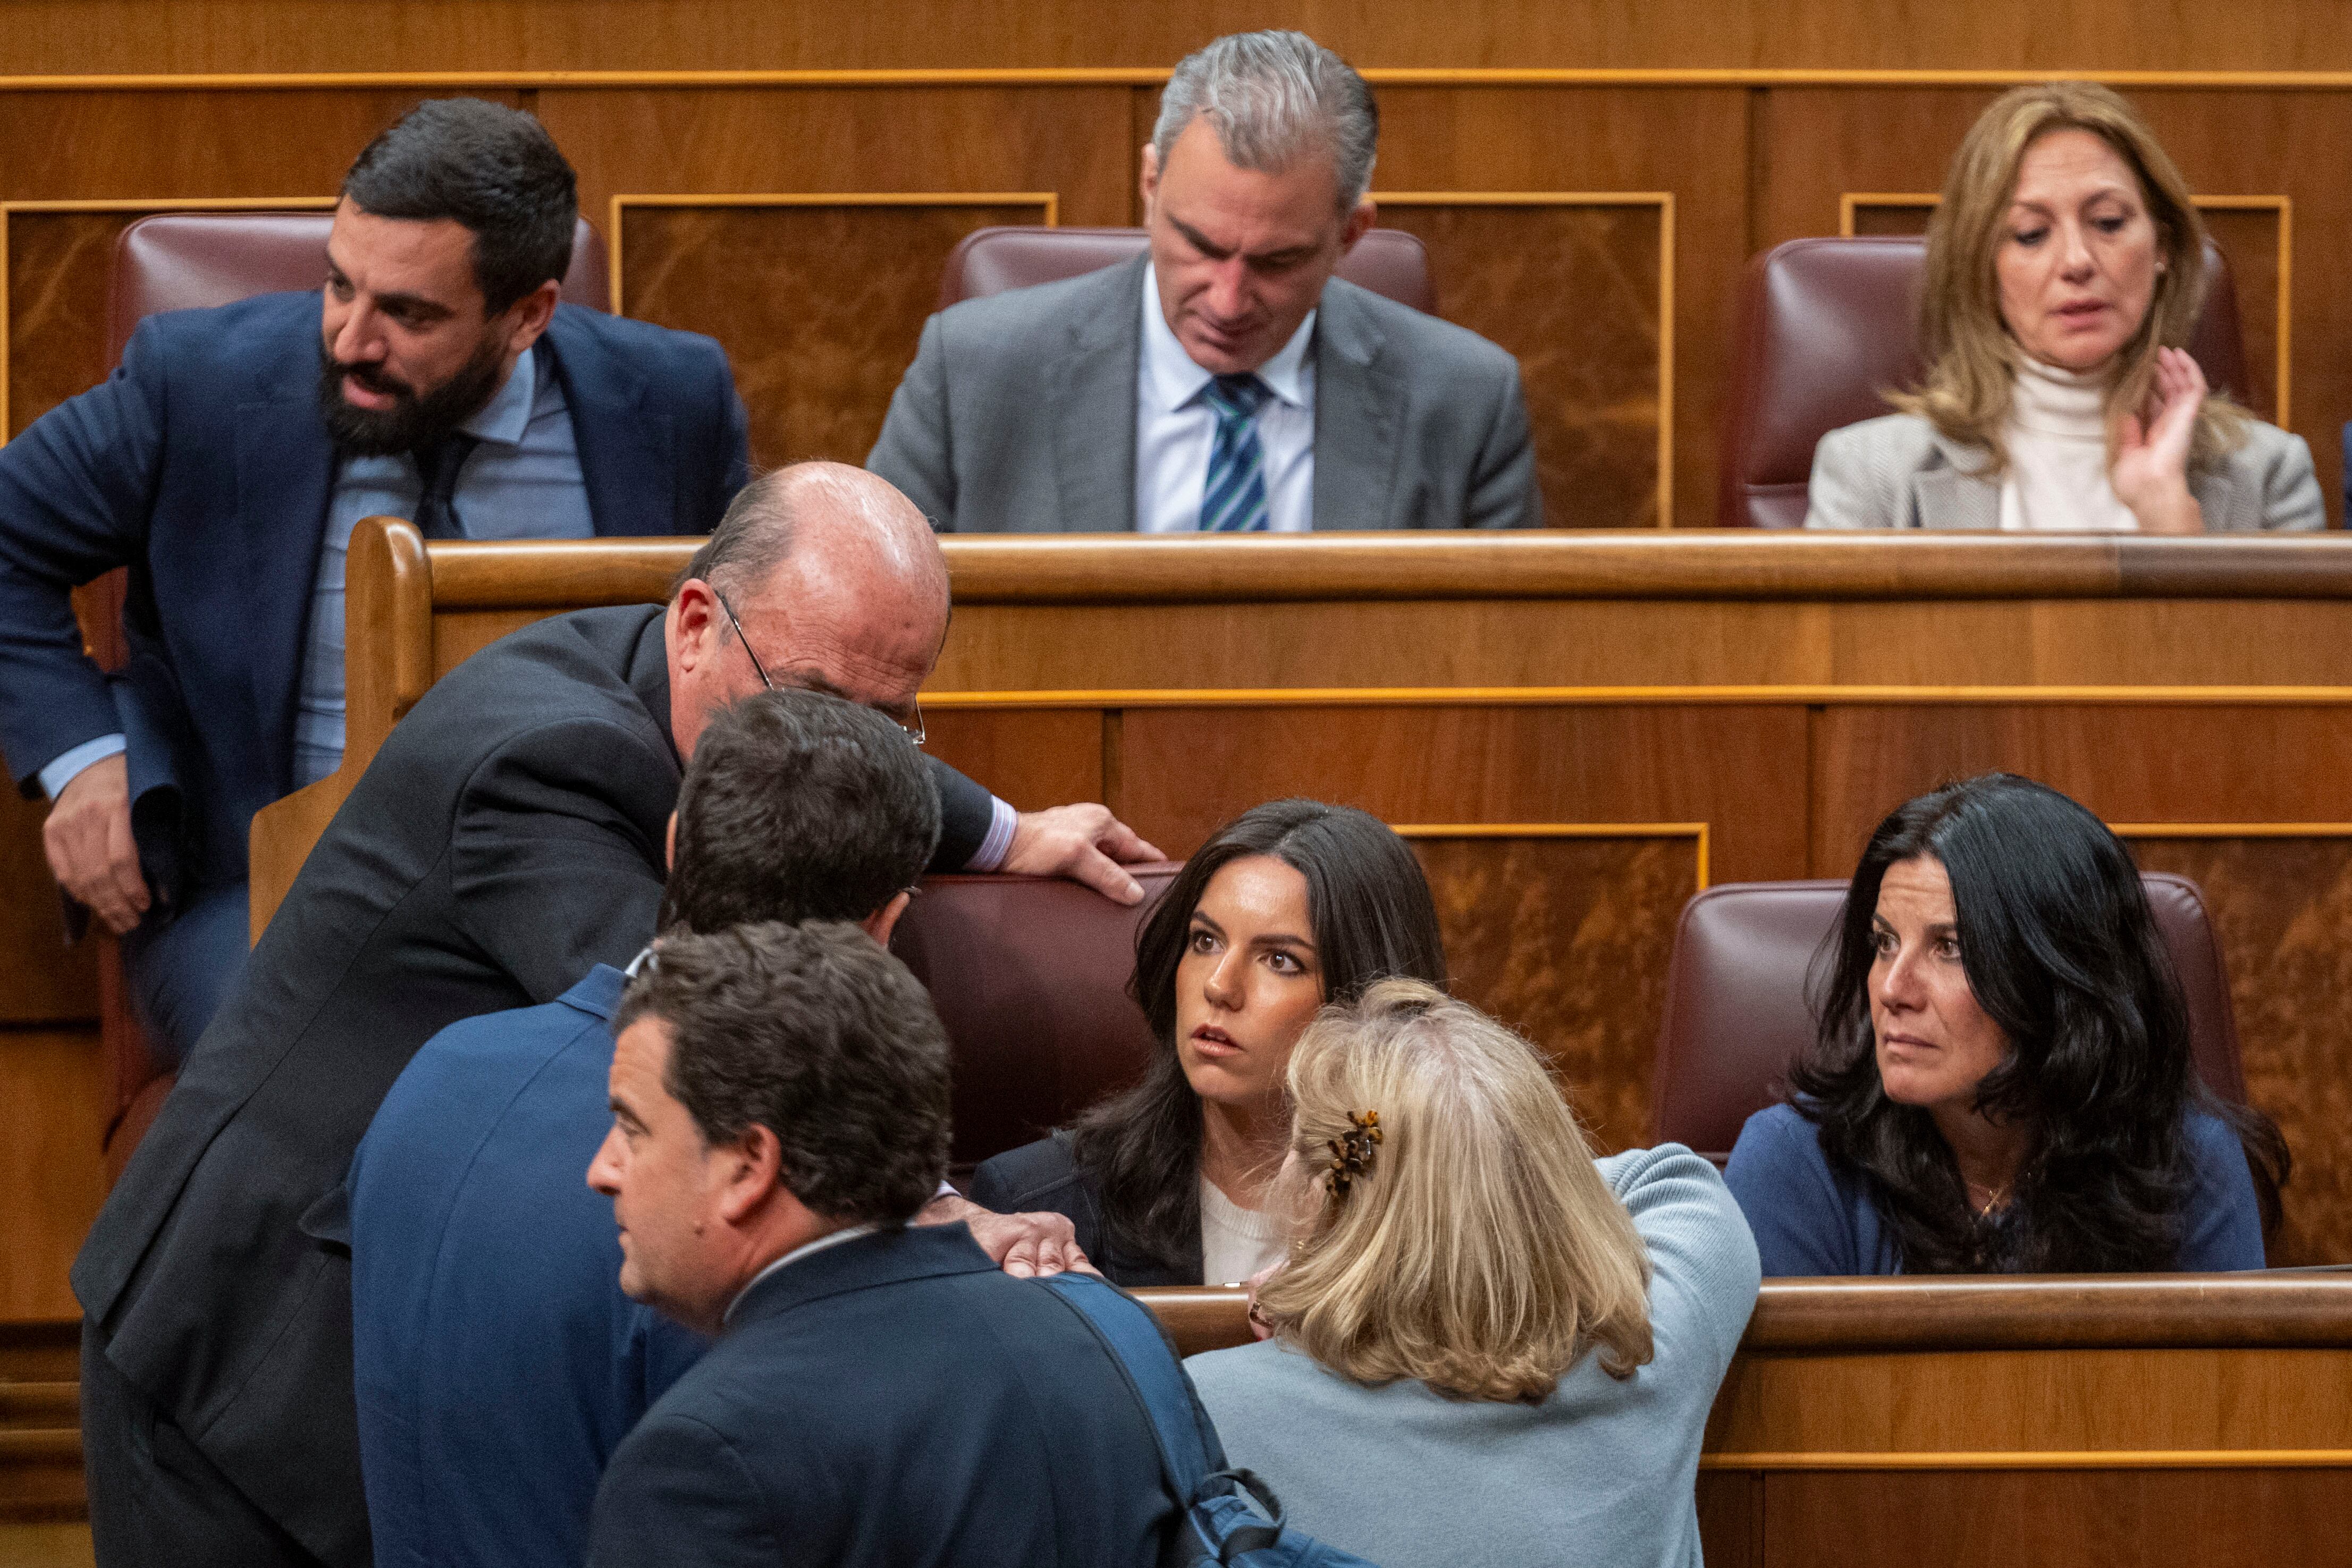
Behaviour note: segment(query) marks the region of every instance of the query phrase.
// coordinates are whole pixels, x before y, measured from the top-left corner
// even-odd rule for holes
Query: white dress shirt
[[[1147,264],[1142,286],[1142,351],[1139,357],[1137,409],[1136,518],[1139,533],[1197,531],[1216,418],[1202,395],[1213,375],[1192,361],[1164,319],[1153,268]],[[1312,310],[1282,349],[1255,374],[1273,393],[1254,416],[1263,453],[1271,531],[1304,531],[1311,530],[1314,468],[1314,366],[1309,352],[1317,313]]]

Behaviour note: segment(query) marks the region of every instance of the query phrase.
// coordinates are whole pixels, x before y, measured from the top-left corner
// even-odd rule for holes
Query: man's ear
[[[1376,216],[1376,206],[1372,197],[1366,195],[1360,199],[1349,215],[1343,226],[1340,247],[1343,255],[1353,247],[1372,226]]]
[[[676,843],[678,816],[675,808],[668,816],[666,832],[665,866],[671,869],[675,869],[676,855]]]
[[[509,352],[517,354],[530,347],[544,333],[561,297],[561,283],[554,279],[549,279],[511,305],[505,313],[509,322]]]
[[[669,613],[673,659],[679,673],[693,671],[716,653],[715,632],[720,619],[716,597],[709,584],[698,578],[688,579],[679,589]]]
[[[1139,189],[1143,207],[1142,219],[1144,226],[1150,226],[1159,175],[1159,161],[1156,147],[1148,141],[1141,149],[1139,182]]]
[[[777,1197],[791,1197],[781,1184],[781,1145],[772,1129],[755,1121],[719,1155],[726,1162],[723,1185],[719,1200],[719,1215],[728,1225],[740,1226],[762,1206]]]
[[[861,928],[879,944],[887,949],[896,925],[911,902],[912,893],[908,890],[900,890],[886,905],[859,922]]]

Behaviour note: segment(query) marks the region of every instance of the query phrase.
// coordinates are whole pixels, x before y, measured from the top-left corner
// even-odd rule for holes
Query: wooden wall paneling
[[[0,1321],[72,1319],[80,1315],[67,1282],[67,1271],[106,1192],[100,1145],[111,1100],[95,1026],[58,1030],[0,1028],[0,1189],[8,1194],[5,1221],[0,1221]]]
[[[0,903],[0,1025],[80,1022],[96,1018],[99,1009],[93,945],[67,946],[58,896],[44,853],[42,834],[47,804],[26,800],[14,788],[0,789],[0,885],[11,891]]]
[[[1766,1533],[1761,1563],[1779,1568],[2079,1568],[2080,1564],[2195,1562],[2202,1568],[2270,1568],[2328,1561],[2340,1542],[2347,1473],[2342,1468],[1839,1472],[1774,1474],[1761,1479]]]
[[[1729,1470],[1702,1471],[1696,1479],[1696,1500],[1704,1563],[1716,1568],[1762,1568],[1765,1478],[1755,1473]]]
[[[2259,7],[2168,9],[2158,25],[2128,0],[2091,0],[2061,8],[2011,0],[1917,12],[1858,9],[1839,0],[1667,0],[1649,5],[1536,7],[1494,0],[1433,7],[1399,1],[1291,0],[1243,9],[1211,3],[1105,9],[1066,0],[1021,5],[920,0],[861,11],[803,0],[699,0],[688,10],[645,0],[17,0],[0,42],[0,72],[513,71],[1166,67],[1220,32],[1244,26],[1300,26],[1361,67],[1755,69],[2220,70],[2336,70],[2344,65],[2342,15],[2328,0],[2281,0]]]
[[[1675,201],[1673,193],[1439,193],[1376,191],[1382,226],[1416,234],[1429,248],[1440,316],[1486,336],[1518,357],[1549,526],[1670,526],[1674,516]]]
[[[2240,315],[2249,384],[2233,390],[2238,398],[2260,416],[2275,423],[2291,418],[2293,226],[2292,200],[2281,195],[2200,195],[2194,199],[2214,240],[2230,264]],[[1843,193],[1840,197],[1841,235],[1923,235],[1939,197],[1937,193]]]
[[[1469,89],[1414,85],[1379,88],[1383,130],[1376,184],[1383,190],[1410,193],[1611,194],[1629,204],[1670,192],[1673,237],[1658,254],[1673,310],[1654,340],[1641,323],[1654,296],[1648,226],[1625,211],[1605,223],[1574,209],[1395,208],[1385,221],[1422,230],[1433,246],[1440,313],[1492,331],[1522,355],[1552,525],[1624,526],[1657,521],[1642,489],[1652,450],[1641,432],[1647,401],[1671,397],[1672,423],[1660,446],[1672,453],[1671,491],[1685,523],[1711,521],[1717,446],[1739,271],[1746,259],[1748,96],[1737,89],[1486,85]],[[1646,383],[1661,348],[1674,353],[1664,385]],[[1596,486],[1590,480],[1622,449],[1626,466]]]
[[[2189,876],[2205,892],[2227,968],[2250,1100],[2279,1122],[2296,1163],[2283,1196],[2284,1218],[2270,1249],[2273,1265],[2352,1262],[2352,1021],[2341,1000],[2352,994],[2352,825],[2117,825],[2144,868]]]
[[[614,309],[623,314],[716,337],[727,348],[750,417],[753,462],[762,468],[814,458],[861,465],[880,433],[888,405],[936,301],[941,269],[954,244],[974,229],[992,225],[1055,223],[1056,198],[1047,192],[825,195],[614,196],[610,220]]]
[[[2352,243],[2352,196],[2307,150],[2352,137],[2352,83],[2329,80],[2325,90],[2271,90],[2218,81],[2123,83],[2194,189],[2291,204],[2292,231],[2282,228],[2281,294],[2259,300],[2246,276],[2241,277],[2241,304],[2252,353],[2261,315],[2284,316],[2289,427],[2309,443],[2332,516],[2339,522],[2343,478],[2339,434],[2352,410],[2352,301],[2332,288],[2293,287],[2294,256],[2333,256]],[[1800,236],[1836,232],[1839,196],[1845,193],[1916,193],[1939,190],[1950,155],[1995,90],[1989,86],[1889,85],[1790,86],[1767,91],[1754,237],[1759,248]],[[2263,207],[2211,214],[2235,264],[2240,246],[2263,250]]]
[[[1104,771],[1106,725],[1116,716],[1093,709],[977,710],[947,708],[927,701],[923,707],[928,750],[1024,811],[1080,802],[1103,802],[1109,794]]]
[[[1254,804],[1299,795],[1356,805],[1391,823],[1706,823],[1708,875],[1731,881],[1793,875],[1802,862],[1804,717],[1802,707],[1758,704],[1492,706],[1421,702],[1393,706],[1290,704],[1240,695],[1230,704],[1208,700],[1174,707],[1129,706],[1121,716],[1119,759],[1128,821],[1173,856],[1191,854],[1216,826]]]
[[[1707,832],[1706,824],[1623,825],[1509,824],[1479,826],[1401,826],[1428,876],[1445,941],[1452,990],[1528,1038],[1545,1054],[1580,1119],[1606,1152],[1643,1142],[1649,1122],[1650,1079],[1675,925],[1684,903],[1706,883]]]

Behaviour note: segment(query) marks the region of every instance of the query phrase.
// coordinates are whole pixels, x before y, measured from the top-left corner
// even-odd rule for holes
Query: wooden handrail
[[[2352,597],[2352,542],[2340,535],[2177,538],[1887,534],[1630,530],[1469,533],[1326,533],[1234,538],[1108,535],[952,536],[943,541],[958,604],[1142,604],[1536,598],[1853,600]],[[431,548],[433,603],[446,609],[506,609],[642,602],[661,598],[698,542],[690,539],[435,543]],[[564,564],[557,574],[540,562],[552,551]]]
[[[1746,1354],[2099,1349],[2352,1349],[2352,1274],[2284,1272],[2206,1275],[1826,1279],[1777,1279],[1765,1281],[1740,1349]],[[1135,1293],[1156,1312],[1184,1354],[1248,1342],[1245,1293],[1237,1289],[1148,1289]]]

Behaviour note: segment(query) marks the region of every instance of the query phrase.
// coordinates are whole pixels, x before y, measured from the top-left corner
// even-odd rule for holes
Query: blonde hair
[[[2107,410],[2137,410],[2149,395],[2160,347],[2185,347],[2197,325],[2205,293],[2205,229],[2185,181],[2143,120],[2118,93],[2092,82],[2058,82],[2015,88],[1994,101],[1975,122],[1956,153],[1928,232],[1920,342],[1930,368],[1922,391],[1889,396],[1895,407],[1926,417],[1946,438],[1989,453],[1988,477],[2000,475],[2008,466],[2002,434],[2022,353],[2001,316],[1995,264],[2023,156],[2033,142],[2055,131],[2084,130],[2104,140],[2133,171],[2153,223],[2163,259],[2147,316],[2112,363],[2104,394]],[[2205,402],[2191,442],[2190,466],[2202,468],[2243,442],[2248,414],[2221,395]]]
[[[1262,1316],[1320,1363],[1363,1384],[1413,1377],[1453,1397],[1540,1401],[1584,1352],[1598,1347],[1604,1370],[1622,1380],[1653,1357],[1646,1250],[1630,1218],[1600,1175],[1586,1139],[1532,1046],[1494,1020],[1422,981],[1380,981],[1351,1005],[1326,1007],[1297,1042],[1288,1068],[1293,1152],[1274,1198],[1304,1217],[1288,1262],[1257,1294]],[[1328,1191],[1332,1146],[1373,1110],[1383,1138],[1341,1196]]]

